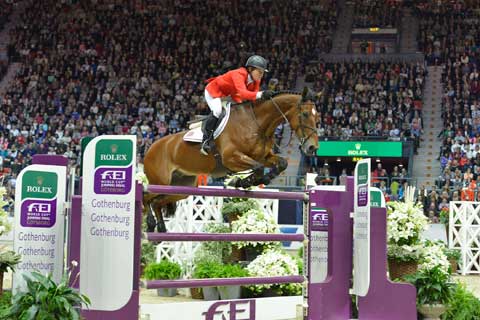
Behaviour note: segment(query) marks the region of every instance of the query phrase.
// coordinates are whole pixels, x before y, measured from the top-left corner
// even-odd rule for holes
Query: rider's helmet
[[[253,55],[249,57],[245,65],[245,67],[252,67],[260,69],[264,71],[264,72],[268,72],[267,67],[267,63],[266,59],[261,56],[257,55]]]

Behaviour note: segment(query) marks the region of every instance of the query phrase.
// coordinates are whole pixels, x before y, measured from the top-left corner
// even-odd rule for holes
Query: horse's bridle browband
[[[302,132],[302,136],[300,139],[300,144],[303,148],[303,146],[308,139],[316,132],[316,128],[314,128],[304,124],[302,120],[301,111],[301,107],[303,99],[304,98],[300,98],[299,102],[296,104],[296,108],[298,111],[299,123],[299,127],[300,127]],[[270,100],[277,110],[282,116],[286,121],[288,123],[289,123],[288,119],[285,114],[271,96]],[[306,137],[305,136],[305,129],[310,129],[311,133]],[[290,135],[290,139],[289,142],[290,144],[291,137]]]

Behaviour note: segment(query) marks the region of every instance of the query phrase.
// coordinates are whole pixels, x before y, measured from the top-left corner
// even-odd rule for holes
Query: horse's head
[[[306,88],[305,88],[299,102],[293,110],[292,114],[289,118],[290,125],[296,134],[300,141],[300,145],[301,149],[306,155],[313,156],[318,148],[318,139],[316,127],[318,119],[318,113],[315,106],[312,93]]]

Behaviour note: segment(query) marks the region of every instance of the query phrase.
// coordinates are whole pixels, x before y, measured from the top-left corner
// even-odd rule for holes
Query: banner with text
[[[120,136],[106,135],[95,138],[86,145],[83,160],[82,206],[82,225],[80,265],[80,292],[88,296],[92,302],[90,306],[91,310],[113,311],[121,308],[129,301],[133,288],[134,225],[135,203],[136,136]]]
[[[43,274],[51,273],[55,282],[60,282],[63,273],[64,245],[64,214],[66,195],[66,167],[45,165],[30,165],[21,171],[17,179],[15,198],[14,251],[23,258],[16,268],[13,280],[13,292],[24,290],[26,284],[23,278],[23,274],[28,274],[35,270]]]
[[[319,147],[317,150],[317,156],[353,157],[402,157],[402,142],[365,141],[319,141]]]
[[[354,240],[353,249],[354,250],[353,257],[353,293],[360,296],[365,296],[368,292],[370,285],[370,205],[370,190],[369,192],[371,177],[371,159],[363,159],[358,162],[355,169],[354,182],[354,219],[353,236]]]

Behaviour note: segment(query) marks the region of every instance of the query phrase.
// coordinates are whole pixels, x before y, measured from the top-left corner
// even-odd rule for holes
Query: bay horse
[[[261,184],[267,184],[287,168],[287,160],[273,153],[272,149],[274,145],[274,132],[278,125],[287,121],[300,141],[301,150],[307,155],[314,156],[318,145],[316,126],[318,115],[311,95],[306,87],[302,94],[289,91],[276,92],[271,99],[244,103],[231,106],[230,117],[224,130],[215,141],[216,150],[218,154],[216,159],[214,152],[206,156],[200,153],[200,143],[189,142],[182,140],[187,131],[165,136],[153,143],[146,153],[144,159],[144,170],[150,184],[161,185],[197,186],[197,176],[201,174],[209,174],[214,177],[223,177],[231,173],[241,172],[247,170],[252,170],[252,174],[246,178],[234,180],[233,187],[248,187]],[[158,232],[166,232],[162,210],[170,214],[174,213],[176,201],[188,197],[180,195],[170,195],[144,194],[144,206],[147,211],[147,228],[151,233],[155,228],[155,219],[152,213],[156,214],[156,224]],[[271,168],[268,174],[264,175],[264,168]]]

